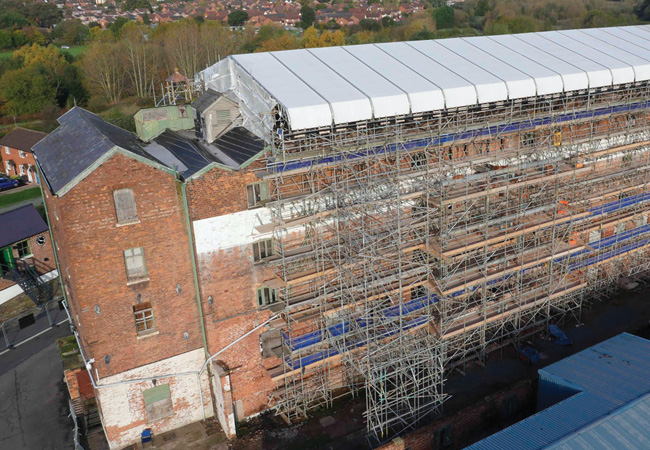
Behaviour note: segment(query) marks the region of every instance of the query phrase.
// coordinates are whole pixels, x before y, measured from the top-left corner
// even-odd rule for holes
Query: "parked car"
[[[66,45],[62,45],[61,48],[64,49],[69,49],[70,47]]]
[[[14,188],[20,185],[21,184],[19,180],[12,179],[4,177],[0,177],[0,190],[2,190]]]

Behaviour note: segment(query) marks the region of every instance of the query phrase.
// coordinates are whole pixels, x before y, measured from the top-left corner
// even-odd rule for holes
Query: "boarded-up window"
[[[158,386],[143,391],[145,406],[148,420],[150,422],[174,415],[173,405],[171,400],[171,396],[169,384],[166,384]]]
[[[147,272],[144,257],[144,253],[141,247],[124,250],[124,254],[127,276],[128,280],[135,280],[145,278],[147,277]]]
[[[273,239],[265,240],[253,243],[253,247],[254,261],[261,261],[272,256],[273,254]]]
[[[121,189],[113,192],[118,224],[126,224],[138,222],[137,210],[134,195],[132,189]]]
[[[249,208],[254,208],[258,207],[263,206],[264,202],[268,199],[268,185],[265,183],[254,183],[246,186],[247,192],[247,196],[248,204]]]
[[[149,302],[146,302],[135,305],[133,308],[136,328],[138,334],[146,334],[155,330],[155,324],[154,319],[153,310]]]

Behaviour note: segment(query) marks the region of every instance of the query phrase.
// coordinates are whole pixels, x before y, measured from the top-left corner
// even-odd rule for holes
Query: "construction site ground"
[[[584,309],[580,325],[566,323],[562,328],[574,344],[569,346],[558,346],[550,339],[544,339],[537,336],[527,343],[540,351],[541,361],[537,364],[529,364],[519,359],[513,344],[491,354],[484,367],[475,362],[447,374],[445,392],[451,396],[444,405],[445,415],[450,415],[481,400],[485,397],[522,380],[536,378],[538,369],[625,331],[650,339],[650,286],[643,285],[633,291],[621,290],[608,300],[594,303],[591,307]],[[152,448],[170,450],[181,448],[191,448],[211,450],[293,450],[311,450],[332,449],[341,450],[370,448],[366,435],[363,413],[365,406],[365,398],[345,396],[332,407],[312,412],[307,420],[289,426],[278,417],[268,413],[263,414],[245,423],[239,423],[239,439],[226,441],[217,424],[212,420],[205,424],[194,424],[155,438]],[[477,440],[498,430],[486,428],[482,434],[477,434],[473,437]],[[525,413],[531,414],[536,411],[532,410]],[[139,445],[129,448],[143,448]]]

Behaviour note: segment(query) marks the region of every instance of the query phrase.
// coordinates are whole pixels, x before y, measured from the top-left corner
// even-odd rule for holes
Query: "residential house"
[[[37,174],[35,162],[31,147],[47,135],[44,133],[23,128],[17,127],[0,139],[0,156],[3,166],[2,170],[7,176],[20,175],[26,182],[33,183],[38,183],[39,179]]]

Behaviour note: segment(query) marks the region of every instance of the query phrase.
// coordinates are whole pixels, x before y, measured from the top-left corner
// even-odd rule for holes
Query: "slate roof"
[[[5,247],[33,236],[48,230],[48,226],[32,204],[30,204],[5,213],[0,214],[0,247]]]
[[[17,127],[0,139],[0,146],[5,146],[22,151],[31,152],[34,145],[45,137],[48,134],[19,127]]]
[[[205,93],[198,98],[198,99],[191,103],[192,108],[200,114],[200,115],[219,98],[221,94],[209,88]]]
[[[209,145],[196,138],[194,132],[179,132],[167,130],[147,144],[139,140],[134,134],[106,122],[102,118],[79,107],[75,107],[58,119],[60,127],[34,146],[34,153],[51,190],[55,194],[83,175],[93,164],[116,146],[161,165],[176,171],[186,179],[214,162],[235,170],[265,150],[264,142],[242,127],[234,127]]]
[[[39,164],[52,191],[56,193],[81,174],[100,158],[116,146],[152,160],[158,162],[144,151],[143,146],[136,136],[129,132],[106,122],[97,115],[78,107],[75,107],[58,119],[60,126],[32,148]]]

